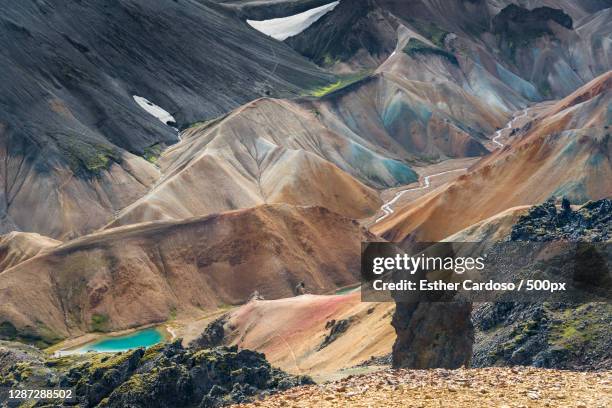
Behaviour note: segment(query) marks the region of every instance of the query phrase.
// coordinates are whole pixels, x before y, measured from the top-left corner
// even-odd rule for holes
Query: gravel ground
[[[360,376],[348,377],[339,381],[316,385],[294,388],[253,403],[238,405],[242,407],[422,407],[553,407],[567,407],[584,408],[612,406],[612,371],[592,372],[577,372],[535,368],[531,367],[444,370],[385,370]]]

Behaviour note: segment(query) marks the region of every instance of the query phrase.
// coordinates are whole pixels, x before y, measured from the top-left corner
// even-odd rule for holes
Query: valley
[[[392,242],[403,248],[421,242],[478,242],[484,252],[499,242],[550,240],[609,243],[612,207],[612,41],[612,5],[609,1],[413,0],[278,0],[124,1],[105,4],[86,0],[70,6],[48,2],[8,5],[0,23],[3,41],[0,101],[0,386],[66,384],[76,387],[83,406],[121,407],[133,396],[143,401],[165,388],[186,396],[182,406],[245,404],[281,406],[292,400],[299,406],[381,403],[383,390],[399,394],[398,406],[409,400],[431,406],[454,394],[464,407],[471,398],[530,407],[568,393],[571,381],[585,380],[571,403],[597,404],[596,394],[609,398],[610,355],[604,346],[609,340],[610,308],[605,305],[498,306],[365,302],[360,291],[362,242]],[[454,352],[474,367],[449,371]],[[492,383],[512,376],[499,399]],[[427,341],[432,345],[415,359],[410,350]],[[479,393],[461,386],[468,371]],[[517,383],[522,393],[505,389],[523,376],[534,379]],[[115,369],[104,387],[94,384]],[[162,392],[159,407],[173,406]],[[224,371],[244,364],[243,374]],[[440,352],[447,339],[453,352]],[[545,391],[558,378],[559,390]],[[426,340],[438,331],[444,340]],[[528,396],[535,386],[538,398]]]

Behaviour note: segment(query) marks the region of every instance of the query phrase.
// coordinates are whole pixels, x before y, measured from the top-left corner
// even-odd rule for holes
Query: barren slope
[[[360,218],[373,214],[381,203],[378,194],[342,169],[359,176],[360,172],[351,168],[342,155],[347,141],[323,128],[315,116],[291,101],[260,99],[244,106],[216,122],[195,126],[184,133],[184,140],[164,153],[160,161],[163,177],[151,191],[121,213],[111,226],[161,219],[176,219],[268,203],[287,203],[301,205],[319,205],[353,218]],[[384,166],[384,159],[379,158],[379,168],[389,173]]]
[[[373,231],[395,241],[400,241],[410,235],[412,239],[429,241],[442,239],[460,230],[511,207],[539,203],[552,195],[569,197],[575,204],[612,195],[612,166],[610,160],[612,153],[612,142],[608,128],[611,121],[609,107],[612,90],[612,71],[599,77],[549,108],[533,121],[524,126],[515,142],[482,161],[470,172],[449,185],[442,187],[415,201],[373,227]]]
[[[303,205],[317,204],[355,218],[371,216],[380,204],[374,192],[360,183],[376,188],[403,185],[418,180],[412,166],[451,157],[472,157],[487,153],[482,143],[505,121],[506,113],[525,103],[521,97],[500,84],[489,89],[501,101],[498,109],[491,111],[488,101],[463,89],[456,79],[464,76],[460,68],[438,56],[426,56],[425,60],[404,55],[384,71],[321,98],[301,98],[296,100],[260,99],[246,105],[219,119],[194,126],[183,133],[183,141],[164,153],[159,161],[163,175],[159,183],[146,195],[118,215],[112,226],[157,219],[179,218],[267,203],[284,202]],[[428,77],[417,77],[413,80],[406,79],[401,67],[417,65],[421,67],[434,66],[444,84],[433,84]]]
[[[386,0],[354,0],[340,5],[303,32],[285,41],[290,45],[319,64],[340,71],[375,68],[388,57],[400,51],[396,44],[397,35],[406,30],[417,33],[433,43],[438,54],[449,53],[460,59],[468,59],[477,66],[480,75],[493,76],[532,101],[566,96],[580,86],[609,69],[612,44],[608,39],[612,30],[609,18],[612,4],[606,0],[578,1],[567,0],[559,1],[542,0],[525,2],[488,0],[420,0],[408,1]],[[489,78],[483,78],[482,85],[487,83]]]
[[[307,88],[324,85],[333,78],[288,47],[256,31],[232,14],[207,1],[184,1],[136,0],[104,2],[86,0],[77,2],[2,2],[0,21],[0,145],[0,160],[4,163],[0,177],[0,233],[15,230],[32,231],[55,237],[68,238],[89,232],[107,222],[113,212],[124,207],[146,192],[157,176],[154,166],[140,158],[154,145],[168,145],[177,142],[176,130],[157,119],[136,103],[133,96],[142,96],[171,114],[180,128],[196,121],[215,117],[262,95],[297,95]],[[41,203],[45,203],[36,213],[30,210]]]
[[[367,233],[354,221],[319,207],[294,207],[286,205],[273,205],[174,222],[158,222],[119,228],[86,236],[65,244],[0,273],[0,325],[16,328],[22,337],[39,338],[48,341],[93,330],[115,330],[163,321],[175,315],[187,315],[229,304],[241,304],[256,290],[269,299],[291,296],[296,283],[304,281],[309,291],[322,293],[357,282],[358,277],[360,244]]]
[[[292,373],[320,376],[354,366],[367,360],[373,356],[381,356],[389,354],[396,334],[390,324],[394,303],[361,303],[361,295],[358,291],[349,294],[324,296],[306,295],[286,299],[253,301],[230,313],[225,325],[225,337],[224,344],[235,344],[242,348],[246,348],[263,352],[272,364]],[[326,338],[333,332],[337,332],[333,340],[322,347]]]

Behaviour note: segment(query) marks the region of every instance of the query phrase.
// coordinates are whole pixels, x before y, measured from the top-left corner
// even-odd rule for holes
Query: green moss
[[[158,356],[165,346],[165,344],[163,343],[159,343],[155,345],[147,348],[141,360],[143,363],[151,360]]]
[[[91,318],[91,327],[93,331],[100,332],[104,332],[108,330],[108,323],[109,319],[107,315],[101,314],[93,314]]]
[[[370,75],[370,71],[365,71],[359,73],[342,76],[335,82],[319,88],[313,89],[309,91],[304,94],[306,96],[312,96],[320,98],[330,94],[346,87],[360,81]]]
[[[333,58],[328,52],[327,54],[325,54],[322,60],[322,65],[326,67],[330,67],[341,61],[337,58]]]
[[[76,135],[60,133],[49,134],[56,142],[57,146],[75,174],[80,175],[98,176],[103,171],[108,169],[114,162],[121,163],[121,156],[119,152],[113,145],[91,140],[83,135]]]
[[[193,355],[193,360],[196,364],[200,364],[203,362],[214,363],[218,362],[216,356],[212,351],[207,349],[204,349],[197,352]]]
[[[156,164],[164,148],[163,144],[159,143],[157,143],[153,145],[145,148],[143,157],[148,161],[154,164]]]
[[[597,312],[591,305],[587,304],[574,309],[565,310],[557,323],[552,325],[550,331],[549,344],[572,350],[578,350],[584,347],[585,345],[601,336],[607,329],[606,323],[602,323],[599,318],[601,313],[610,313],[612,309],[612,305],[603,305],[607,310]]]
[[[129,378],[129,380],[119,386],[115,391],[120,394],[125,393],[140,394],[145,392],[146,388],[146,384],[150,382],[146,377],[153,377],[155,370],[153,370],[148,374],[136,374]]]
[[[130,359],[136,353],[140,353],[143,351],[140,349],[136,349],[129,351],[120,353],[116,353],[111,355],[105,353],[93,354],[89,359],[83,366],[82,368],[88,371],[90,375],[97,371],[103,371],[114,368],[121,365]]]
[[[61,357],[54,357],[47,360],[46,365],[49,367],[53,367],[60,370],[67,370],[74,365],[79,360],[74,356],[63,356]]]
[[[440,56],[446,59],[454,65],[458,66],[459,64],[457,58],[452,54],[440,48],[432,47],[421,41],[415,38],[411,38],[406,45],[403,50],[406,54],[412,57],[415,57],[419,55],[435,55]]]
[[[491,357],[501,357],[505,355],[512,354],[518,347],[524,343],[533,335],[537,334],[540,322],[532,319],[516,326],[511,333],[513,337],[512,339],[502,344],[494,351],[488,354]]]
[[[220,122],[228,116],[230,114],[226,114],[215,118],[199,121],[194,122],[185,127],[184,129],[191,129],[201,127],[199,128],[205,129],[216,124]]]

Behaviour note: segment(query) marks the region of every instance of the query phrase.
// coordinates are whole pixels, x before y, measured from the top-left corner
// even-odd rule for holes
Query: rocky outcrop
[[[568,29],[573,29],[573,22],[571,17],[562,10],[548,7],[539,7],[531,10],[512,4],[506,7],[492,19],[493,32],[508,37],[513,41],[515,46],[520,46],[522,41],[529,41],[545,34],[554,34],[548,24],[550,22],[554,22]]]
[[[225,332],[224,326],[227,321],[228,317],[227,315],[224,315],[219,318],[212,321],[198,337],[189,343],[190,348],[202,348],[213,347],[222,345],[224,340]]]
[[[512,229],[510,239],[514,241],[548,241],[561,240],[595,242],[604,242],[612,239],[612,200],[606,199],[590,201],[582,206],[576,211],[572,211],[569,200],[564,198],[561,203],[561,208],[557,208],[555,199],[551,198],[544,203],[531,208],[528,214],[521,217]]]
[[[145,350],[139,349],[117,354],[85,354],[46,359],[43,365],[39,363],[40,357],[14,358],[15,362],[7,366],[0,376],[0,387],[39,387],[44,386],[73,388],[76,394],[75,403],[83,407],[214,407],[249,401],[255,396],[268,394],[295,386],[313,383],[308,377],[292,376],[270,366],[263,354],[235,348],[185,349],[177,342],[170,344],[161,344]],[[24,354],[19,345],[6,343],[0,350],[0,361],[4,362],[10,351],[3,351],[12,347],[18,348],[11,355],[18,356]]]
[[[352,315],[351,317],[345,319],[341,319],[337,321],[333,319],[327,322],[325,328],[329,330],[329,334],[325,336],[324,340],[319,347],[319,351],[320,350],[326,347],[340,336],[347,331],[351,324],[355,319]]]
[[[591,370],[596,369],[610,369],[612,365],[612,352],[609,347],[612,342],[612,334],[609,329],[612,322],[612,306],[608,303],[585,303],[577,304],[542,302],[538,303],[500,303],[482,304],[475,308],[472,318],[477,329],[476,342],[474,348],[473,365],[479,367],[494,365],[532,365],[538,367]],[[612,225],[612,200],[606,199],[589,202],[574,210],[567,199],[563,199],[560,206],[556,206],[556,200],[552,198],[540,205],[533,206],[526,215],[521,216],[513,228],[508,239],[512,241],[554,241],[609,242]],[[591,272],[579,277],[591,284],[602,286],[609,283],[609,269],[603,256],[594,257],[590,252],[578,253],[580,262],[585,262],[587,267],[579,269]]]
[[[397,19],[378,5],[376,1],[370,0],[355,0],[353,1],[342,1],[333,12],[324,16],[303,32],[294,37],[287,38],[286,42],[303,55],[311,59],[318,64],[330,67],[343,63],[347,63],[358,68],[374,68],[383,61],[394,49],[396,40]]]

